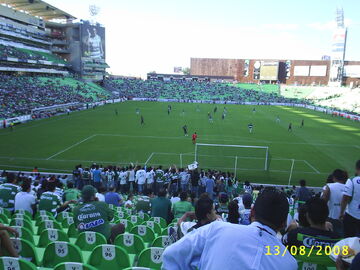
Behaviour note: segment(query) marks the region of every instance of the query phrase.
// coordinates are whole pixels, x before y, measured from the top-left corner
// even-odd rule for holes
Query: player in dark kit
[[[115,109],[115,115],[118,116],[118,111],[119,110]]]
[[[292,123],[289,123],[288,130],[288,131],[292,131]]]
[[[188,130],[187,125],[185,125],[182,127],[184,132],[184,136],[188,136]]]
[[[304,127],[304,119],[302,119],[301,124],[301,128]]]
[[[253,124],[251,123],[248,124],[249,133],[252,133],[253,128]]]
[[[218,112],[217,111],[217,105],[214,109],[214,113]]]
[[[141,116],[141,125],[142,125],[146,124],[144,123],[144,119],[142,115]]]

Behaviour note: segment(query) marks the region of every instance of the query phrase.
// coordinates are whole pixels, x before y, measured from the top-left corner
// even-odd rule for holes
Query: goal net
[[[267,170],[268,168],[269,147],[265,146],[236,145],[211,144],[196,143],[195,148],[195,161],[198,162],[200,168],[209,168],[222,170],[227,171],[232,171],[236,173],[237,170]]]

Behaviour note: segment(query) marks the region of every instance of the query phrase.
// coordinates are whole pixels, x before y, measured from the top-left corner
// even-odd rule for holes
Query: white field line
[[[312,165],[306,160],[303,160],[305,163],[317,173],[320,174],[320,172]]]
[[[51,159],[56,156],[67,151],[76,146],[96,136],[96,134],[92,135],[72,145],[54,154],[47,158],[47,160]]]
[[[24,168],[33,169],[34,167],[25,166],[21,166],[9,165],[0,164],[0,166],[4,167],[17,168]],[[52,169],[46,168],[39,168],[37,169],[43,170],[47,170],[51,172],[52,171],[67,172],[69,172],[69,170],[54,169],[50,168]]]
[[[246,141],[262,143],[275,144],[280,144],[299,145],[303,145],[324,146],[346,147],[354,147],[354,145],[340,144],[326,144],[322,143],[302,142],[291,142],[275,141],[253,140],[243,139],[242,137],[238,137],[234,136],[234,140],[224,140],[222,135],[212,135],[213,137],[217,136],[220,138],[217,140],[218,139],[205,139],[205,137],[211,136],[209,135],[208,135],[200,137],[202,141],[217,141],[219,140],[224,141],[234,142],[235,141]],[[164,139],[170,139],[189,140],[190,142],[189,138],[185,138],[184,136],[147,136],[132,135],[120,134],[105,134],[101,133],[103,134],[94,134],[97,136],[109,136],[120,137],[139,138],[143,138]]]
[[[293,170],[295,161],[293,158],[292,161],[290,172],[288,184],[288,186],[290,186],[291,178],[292,178]]]
[[[149,162],[155,153],[153,151],[148,158],[145,163],[145,165]]]

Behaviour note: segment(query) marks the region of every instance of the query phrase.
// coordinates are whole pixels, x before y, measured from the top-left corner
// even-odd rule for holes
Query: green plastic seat
[[[133,227],[134,226],[132,222],[126,219],[119,219],[119,223],[123,224],[125,226],[125,230],[128,232],[130,232]]]
[[[138,260],[137,266],[144,267],[148,267],[154,269],[158,269],[160,270],[162,265],[162,256],[164,249],[164,248],[155,247],[151,247],[143,250],[140,254]]]
[[[15,218],[10,221],[10,226],[18,226],[27,228],[32,233],[34,233],[32,224],[28,221],[25,219]]]
[[[131,215],[130,217],[129,215],[127,219],[133,223],[135,225],[139,225],[143,223],[144,221],[144,220],[136,215]]]
[[[145,221],[141,224],[144,225],[145,225],[153,230],[154,232],[155,233],[159,235],[162,233],[162,229],[158,223],[156,223],[153,221],[147,220],[149,221]]]
[[[25,214],[18,213],[14,213],[12,217],[13,218],[18,218],[25,219],[30,222],[32,222],[32,218]]]
[[[62,212],[58,214],[56,218],[56,222],[57,221],[60,223],[62,223],[63,220],[69,217],[73,217],[73,214],[70,212]]]
[[[126,208],[125,210],[124,208],[125,213],[129,216],[133,215],[133,210],[131,209]]]
[[[42,263],[43,267],[52,268],[53,268],[58,264],[64,262],[76,262],[83,263],[83,259],[82,254],[80,250],[76,245],[66,242],[64,242],[56,241],[56,242],[49,243],[45,249]]]
[[[66,263],[61,263],[55,266],[54,270],[98,270],[92,266],[88,264],[79,263],[73,262],[64,262]]]
[[[100,245],[107,244],[107,240],[106,240],[105,236],[99,233],[90,231],[88,231],[80,233],[76,240],[75,245],[77,245],[81,250],[86,251],[92,251],[96,246]]]
[[[30,230],[25,227],[16,226],[12,226],[18,233],[20,238],[24,239],[28,241],[33,244],[35,244],[34,237],[33,239],[33,234]]]
[[[62,226],[57,222],[52,220],[47,220],[43,221],[39,224],[37,234],[40,235],[45,230],[49,229],[53,229],[62,230]]]
[[[63,219],[61,224],[63,228],[69,228],[70,225],[74,223],[74,221],[73,217],[69,216],[71,217],[68,217],[64,219]]]
[[[150,221],[154,221],[159,224],[162,228],[165,228],[167,225],[167,223],[165,219],[160,217],[152,217],[151,216]]]
[[[130,232],[131,233],[138,235],[144,240],[144,242],[150,243],[154,240],[155,236],[155,234],[153,230],[145,225],[136,225],[138,226],[134,226]]]
[[[35,265],[39,266],[39,262],[35,247],[33,244],[28,241],[24,239],[18,238],[13,238],[12,236],[11,240],[14,248],[21,257],[34,264]],[[5,254],[8,255],[10,254]]]
[[[99,270],[121,269],[125,268],[130,267],[130,261],[128,253],[122,248],[118,246],[112,245],[98,245],[92,252],[89,259],[88,263],[92,266]]]
[[[171,235],[171,231],[173,231],[177,232],[177,226],[169,226],[165,228],[162,230],[162,231],[161,235],[166,236],[167,236]]]
[[[37,270],[37,267],[33,264],[23,259],[11,257],[0,257],[0,269],[9,270]]]
[[[39,216],[35,218],[35,225],[38,226],[39,226],[40,223],[44,221],[51,220],[53,221],[54,219],[53,217],[45,215],[41,216]]]
[[[8,219],[7,215],[3,214],[0,214],[0,217],[1,223],[5,224],[9,224],[9,217]]]
[[[153,269],[145,267],[130,267],[128,268],[123,269],[125,270],[153,270]]]
[[[75,224],[76,223],[73,223],[69,225],[67,235],[68,233],[68,237],[73,238],[74,238],[78,237],[79,233],[79,232],[76,227]]]
[[[155,238],[151,245],[153,247],[158,247],[165,248],[169,246],[173,243],[172,238],[168,236],[160,236],[156,238]]]
[[[128,216],[126,212],[122,211],[117,211],[116,213],[118,218],[121,219],[126,219]]]
[[[126,250],[128,254],[134,254],[139,255],[144,248],[145,248],[145,244],[142,238],[139,236],[135,234],[131,234],[125,233],[127,234],[122,234],[117,236],[114,242],[115,245],[121,247],[125,250]]]
[[[136,214],[145,221],[147,221],[151,218],[150,217],[148,214],[141,211]]]
[[[29,212],[23,209],[18,209],[20,210],[16,210],[15,213],[16,215],[17,213],[20,214],[27,215],[31,220],[32,218],[32,214]]]
[[[0,214],[4,214],[9,220],[11,217],[11,212],[8,210],[4,208],[0,207]]]
[[[69,238],[65,232],[61,230],[53,229],[47,229],[41,232],[38,245],[38,247],[45,247],[50,243],[56,241],[58,241],[69,242]]]
[[[40,211],[36,212],[35,217],[35,219],[39,217],[40,216],[45,216],[54,217],[54,216],[51,212],[44,210],[38,210]]]

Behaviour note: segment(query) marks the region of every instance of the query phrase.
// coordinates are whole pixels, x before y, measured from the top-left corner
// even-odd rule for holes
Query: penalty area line
[[[63,153],[80,144],[98,135],[94,134],[90,136],[70,146],[58,152],[53,155],[49,156],[51,157],[46,158],[46,160],[49,160],[56,156],[57,156]]]
[[[156,152],[152,152],[148,158],[145,163],[146,166],[147,164],[151,159],[155,153]]]

